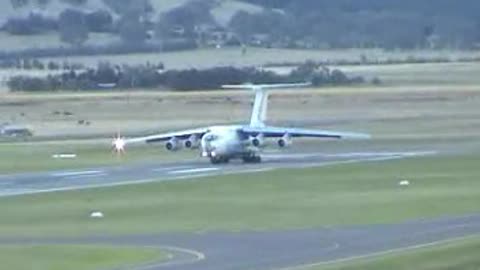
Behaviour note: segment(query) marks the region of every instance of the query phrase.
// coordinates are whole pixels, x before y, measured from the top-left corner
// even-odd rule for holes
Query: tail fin
[[[268,93],[267,89],[291,88],[302,87],[310,86],[310,83],[298,83],[294,84],[253,84],[231,85],[225,85],[221,88],[228,89],[249,89],[255,91],[255,100],[250,122],[250,127],[261,127],[265,126],[265,122],[267,118],[268,98]]]
[[[251,127],[262,127],[266,125],[264,123],[267,119],[268,97],[269,95],[267,91],[262,88],[256,88],[255,91],[255,99],[251,117],[250,124]]]

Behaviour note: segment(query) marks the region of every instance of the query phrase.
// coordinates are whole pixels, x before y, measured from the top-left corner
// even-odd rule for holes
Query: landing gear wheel
[[[254,164],[258,163],[262,163],[260,162],[262,161],[260,156],[254,155],[250,155],[248,156],[244,156],[242,159],[244,163]]]
[[[225,164],[229,163],[230,159],[226,157],[211,157],[210,159],[211,163],[216,165],[217,164],[223,164],[221,163]]]

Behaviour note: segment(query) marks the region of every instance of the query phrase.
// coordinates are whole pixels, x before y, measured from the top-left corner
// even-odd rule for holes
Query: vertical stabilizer
[[[262,127],[266,124],[263,123],[267,120],[268,94],[268,91],[260,87],[257,87],[253,90],[255,90],[255,99],[253,108],[250,122],[250,126],[255,127]]]
[[[222,88],[227,89],[250,89],[255,91],[255,100],[250,122],[250,127],[264,127],[267,119],[268,95],[268,89],[294,88],[302,87],[306,87],[312,85],[309,83],[292,83],[288,84],[254,84],[232,85],[223,85]]]

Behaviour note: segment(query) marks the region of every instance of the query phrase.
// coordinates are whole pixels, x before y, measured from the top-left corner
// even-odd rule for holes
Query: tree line
[[[164,72],[162,64],[156,65],[149,64],[134,66],[115,66],[106,62],[100,64],[95,68],[91,68],[84,71],[72,70],[56,75],[50,75],[44,78],[25,76],[15,76],[10,78],[7,84],[11,91],[26,91],[30,92],[41,91],[55,91],[68,90],[72,91],[118,89],[167,89],[181,91],[204,90],[218,89],[225,84],[260,83],[281,83],[312,82],[314,86],[330,85],[360,84],[366,81],[361,77],[350,77],[341,71],[336,69],[332,70],[325,67],[318,68],[315,64],[308,62],[293,70],[288,74],[282,75],[266,70],[254,68],[220,67],[205,69],[169,70]]]

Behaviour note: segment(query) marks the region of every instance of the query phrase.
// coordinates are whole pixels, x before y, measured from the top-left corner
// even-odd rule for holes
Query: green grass
[[[78,270],[111,269],[118,267],[123,267],[126,265],[135,265],[157,261],[166,260],[167,256],[159,250],[143,248],[123,248],[80,246],[67,246],[60,245],[56,246],[0,246],[1,269],[29,270],[33,269],[38,270],[62,270],[66,269],[73,270]]]
[[[57,32],[50,32],[45,34],[37,35],[11,35],[4,32],[0,32],[0,37],[2,40],[2,50],[11,51],[16,51],[23,50],[32,49],[32,44],[35,44],[34,48],[55,48],[66,47],[71,46],[68,44],[61,41],[60,36]],[[101,33],[90,33],[88,38],[84,45],[91,46],[104,46],[107,44],[111,44],[120,40],[120,38],[111,34]]]
[[[478,155],[464,156],[418,158],[406,160],[295,170],[291,169],[260,173],[211,177],[200,181],[188,181],[150,184],[6,198],[0,199],[0,210],[2,217],[0,224],[0,236],[24,235],[61,235],[112,234],[158,232],[219,230],[264,230],[313,227],[325,225],[387,223],[419,218],[425,218],[479,212],[480,191]],[[90,220],[87,213],[95,209],[103,211],[107,217],[102,220]],[[413,183],[408,189],[397,187],[400,179],[408,179]]]
[[[383,82],[389,85],[418,87],[431,85],[446,86],[457,86],[461,87],[467,85],[479,85],[480,79],[476,75],[480,70],[480,63],[429,63],[427,64],[407,64],[371,66],[341,66],[340,69],[354,76],[362,76],[368,79],[376,77],[380,78]]]
[[[308,268],[308,270],[381,270],[385,269],[400,270],[411,270],[409,269],[421,270],[478,270],[480,266],[480,239],[475,238],[432,247],[384,256],[379,258],[374,258],[366,260],[355,261],[327,266]]]
[[[447,50],[416,50],[386,51],[379,49],[333,49],[317,50],[283,49],[248,48],[246,55],[242,55],[240,48],[223,48],[221,49],[202,49],[179,52],[151,53],[142,53],[126,55],[108,55],[91,57],[87,56],[69,57],[67,59],[73,62],[77,62],[82,63],[88,66],[96,66],[99,61],[109,61],[115,64],[143,64],[149,61],[151,63],[162,62],[170,69],[181,69],[193,67],[204,68],[222,65],[237,65],[260,66],[270,63],[301,62],[308,60],[323,61],[356,60],[360,60],[363,54],[368,58],[383,61],[390,59],[395,59],[404,60],[411,56],[416,57],[431,58],[448,57],[453,60],[461,58],[477,57],[480,53],[469,51]],[[64,56],[50,59],[65,59]]]
[[[101,143],[82,143],[66,141],[60,141],[52,143],[6,143],[0,144],[0,174],[16,173],[21,172],[31,172],[53,170],[72,169],[104,166],[111,165],[123,165],[141,161],[174,161],[179,159],[192,158],[196,155],[190,151],[184,151],[177,153],[168,153],[163,148],[163,144],[155,145],[145,145],[128,148],[126,154],[120,156],[112,153],[109,142]],[[60,153],[73,153],[78,156],[74,159],[55,159],[51,156]]]

